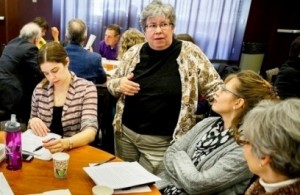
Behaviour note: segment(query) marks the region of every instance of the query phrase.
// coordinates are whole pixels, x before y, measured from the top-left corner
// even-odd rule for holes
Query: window
[[[245,29],[251,2],[247,0],[161,0],[170,4],[174,7],[176,14],[175,34],[184,33],[190,34],[194,39],[197,45],[202,49],[209,59],[218,60],[224,60],[237,61],[239,58]],[[88,34],[92,33],[97,36],[95,43],[99,42],[104,36],[104,30],[107,25],[115,23],[121,26],[122,32],[131,27],[141,29],[139,23],[139,15],[143,8],[152,0],[87,0],[83,1],[75,0],[66,0],[61,2],[62,13],[61,24],[62,29],[65,29],[68,21],[73,18],[80,18],[84,20],[88,27]],[[94,43],[94,51],[98,51],[98,45]],[[61,36],[66,33],[62,31]]]

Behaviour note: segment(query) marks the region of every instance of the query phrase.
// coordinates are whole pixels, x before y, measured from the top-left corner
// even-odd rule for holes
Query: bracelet
[[[69,143],[69,149],[70,151],[73,147],[73,143],[71,139],[71,138],[68,139]]]

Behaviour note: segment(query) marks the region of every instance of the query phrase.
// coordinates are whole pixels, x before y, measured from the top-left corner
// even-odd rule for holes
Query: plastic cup
[[[104,68],[107,72],[108,71],[112,70],[116,68],[115,65],[107,63],[104,64]]]
[[[54,176],[57,178],[62,179],[67,177],[68,166],[69,162],[69,158],[70,158],[69,154],[68,154],[64,152],[57,152],[59,153],[54,153],[52,156],[53,160]]]
[[[109,187],[110,186],[101,185],[97,185],[93,187],[92,190],[93,195],[112,195],[114,191],[113,188]]]

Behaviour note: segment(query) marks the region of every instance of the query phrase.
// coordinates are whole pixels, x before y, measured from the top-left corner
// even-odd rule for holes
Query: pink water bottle
[[[22,131],[21,133],[20,123],[17,122],[15,114],[12,114],[11,117],[10,121],[6,122],[5,127],[6,135],[5,139],[6,143],[6,155],[7,169],[12,170],[17,170],[22,168],[22,146],[21,139]]]

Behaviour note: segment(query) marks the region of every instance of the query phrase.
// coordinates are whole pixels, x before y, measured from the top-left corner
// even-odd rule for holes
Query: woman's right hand
[[[36,117],[32,118],[31,118],[29,122],[29,126],[32,131],[35,135],[42,136],[46,136],[49,131],[50,133],[50,130],[42,120]]]
[[[132,79],[134,75],[135,74],[131,73],[126,76],[128,77],[125,77],[121,78],[120,83],[120,92],[121,92],[125,95],[133,96],[134,95],[139,92],[140,88],[140,85],[137,83],[130,80]]]

